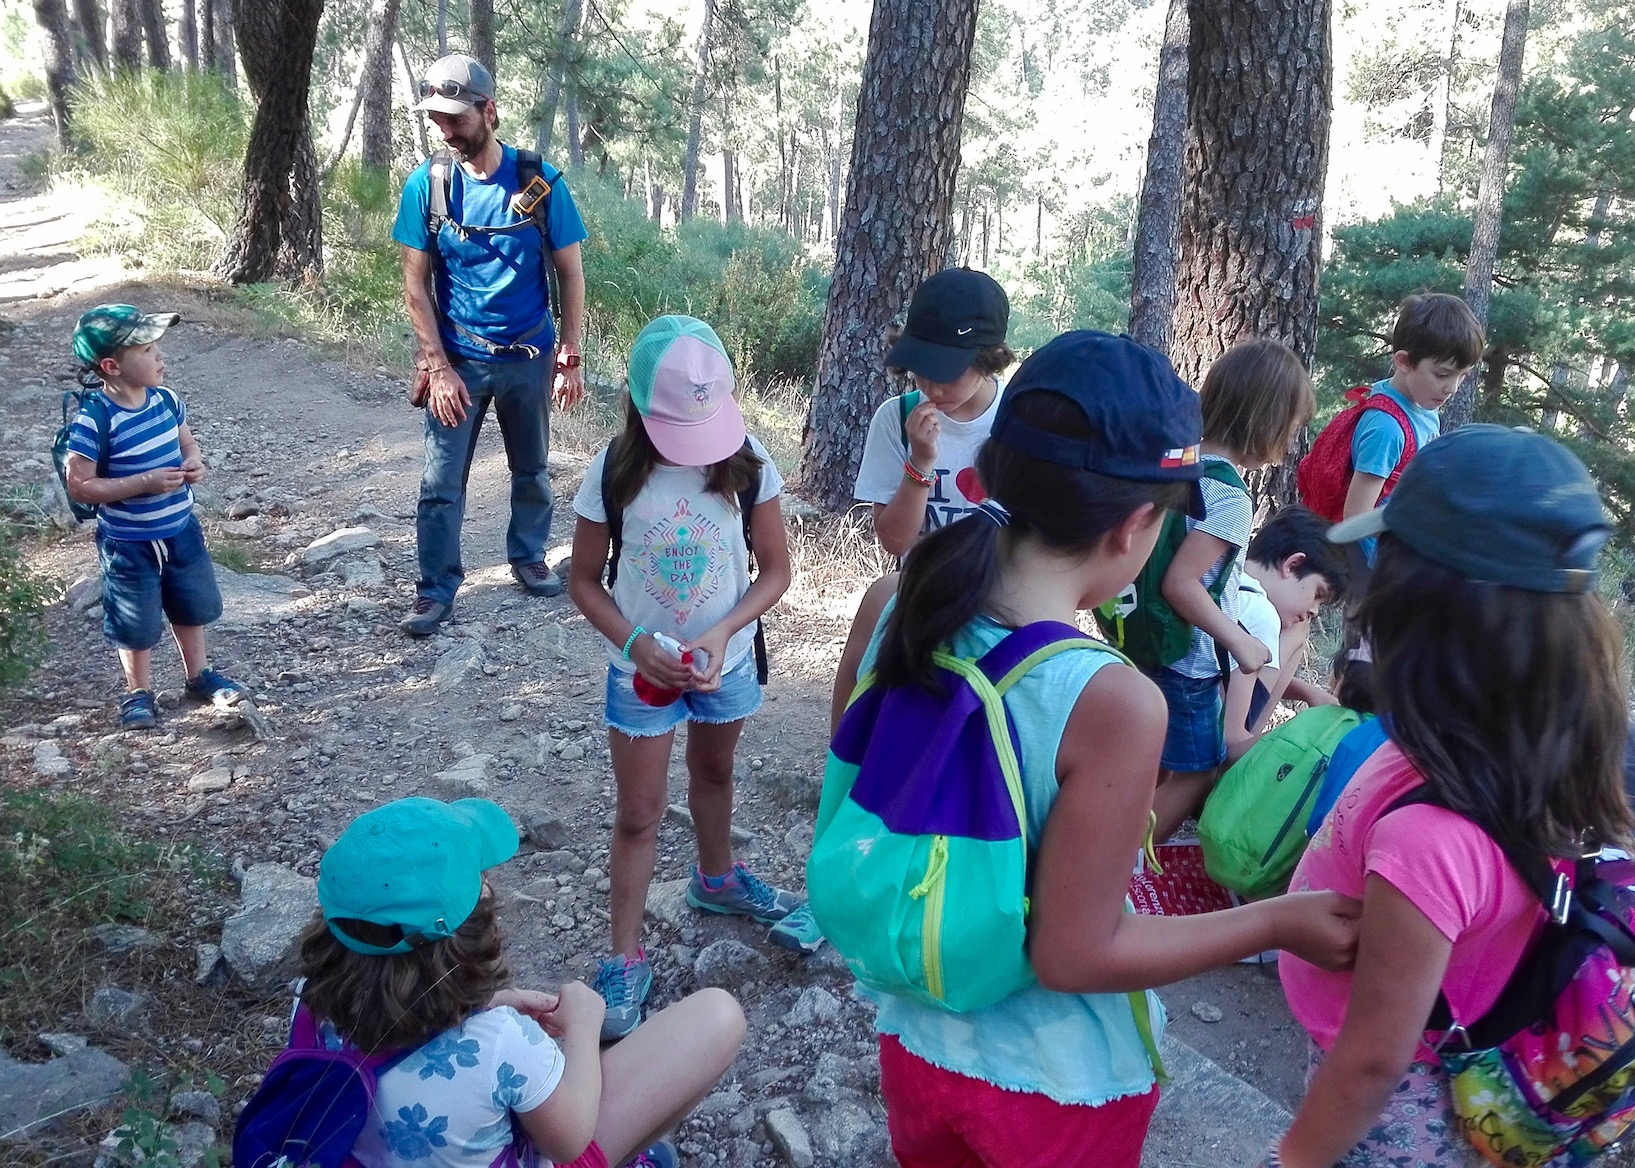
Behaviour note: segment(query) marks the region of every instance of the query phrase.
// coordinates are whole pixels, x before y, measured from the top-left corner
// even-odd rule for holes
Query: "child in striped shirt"
[[[98,505],[97,540],[103,580],[104,634],[117,648],[129,691],[121,704],[121,725],[129,730],[151,728],[158,717],[152,683],[151,654],[167,617],[187,672],[186,696],[193,701],[232,706],[248,695],[246,687],[208,666],[203,627],[220,617],[223,605],[189,487],[203,477],[203,461],[179,397],[161,384],[165,369],[157,339],[180,318],[176,313],[145,314],[132,305],[101,305],[81,316],[72,343],[88,377],[101,379],[101,392],[86,395],[71,428],[66,477],[69,494],[77,502]]]

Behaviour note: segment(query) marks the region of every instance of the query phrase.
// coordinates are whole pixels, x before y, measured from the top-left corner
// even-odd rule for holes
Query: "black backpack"
[[[610,534],[611,544],[606,571],[606,585],[610,592],[616,580],[622,548],[623,510],[612,503],[612,469],[618,440],[616,436],[605,451],[601,474],[600,488]],[[758,480],[738,492],[737,499],[746,547],[753,571],[754,553],[751,525],[751,512],[755,505],[759,486]],[[769,676],[769,662],[762,619],[757,618],[754,636],[754,653],[758,684],[766,686]],[[743,449],[750,449],[750,442],[746,436]]]
[[[547,192],[528,217],[515,223],[496,227],[466,226],[453,219],[448,211],[453,170],[458,165],[450,149],[439,150],[429,159],[427,228],[433,264],[441,261],[436,242],[442,228],[446,223],[460,236],[508,234],[531,226],[540,233],[542,279],[546,292],[548,311],[538,324],[508,345],[497,345],[450,319],[449,323],[462,338],[495,356],[522,353],[530,358],[539,355],[538,347],[526,343],[543,331],[552,317],[560,318],[560,296],[548,229],[548,218],[551,196],[562,173],[547,165],[539,154],[522,148],[516,148],[519,187],[524,190],[537,176],[547,184]]]
[[[53,443],[53,463],[75,520],[84,521],[96,518],[100,505],[78,502],[68,493],[67,464],[73,422],[81,411],[87,413],[96,425],[98,442],[97,478],[107,477],[110,448],[111,406],[99,387],[83,382],[83,389],[64,392],[62,400],[62,421]],[[174,394],[168,388],[156,387],[175,417],[180,420],[180,408]]]

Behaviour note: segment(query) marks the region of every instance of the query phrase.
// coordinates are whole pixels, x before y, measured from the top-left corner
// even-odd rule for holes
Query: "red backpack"
[[[1318,515],[1332,523],[1341,522],[1353,472],[1352,444],[1355,431],[1366,410],[1379,409],[1390,415],[1402,428],[1405,438],[1403,451],[1382,489],[1378,502],[1382,504],[1395,488],[1404,468],[1417,452],[1417,440],[1412,423],[1400,405],[1387,395],[1373,393],[1370,386],[1359,386],[1347,392],[1345,398],[1350,404],[1325,426],[1297,468],[1297,489],[1301,502]]]

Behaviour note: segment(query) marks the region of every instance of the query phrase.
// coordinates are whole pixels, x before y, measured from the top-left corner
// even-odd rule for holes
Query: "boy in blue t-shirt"
[[[104,634],[117,648],[129,691],[120,706],[124,729],[149,729],[157,719],[151,672],[151,650],[160,638],[163,618],[167,617],[188,675],[184,694],[191,700],[232,706],[249,694],[245,687],[208,666],[203,627],[221,616],[222,601],[199,522],[194,515],[190,485],[202,479],[205,465],[178,395],[161,385],[166,368],[156,340],[180,318],[176,313],[146,314],[128,304],[94,307],[79,319],[73,338],[74,353],[103,384],[99,397],[82,406],[71,427],[66,474],[68,492],[76,502],[98,505],[97,541],[103,580]]]
[[[1447,294],[1431,293],[1410,296],[1402,302],[1392,336],[1392,376],[1373,385],[1372,392],[1394,401],[1413,427],[1416,452],[1440,435],[1439,408],[1454,395],[1465,375],[1477,364],[1485,346],[1484,331],[1463,299]],[[1374,509],[1393,473],[1400,471],[1408,445],[1402,423],[1383,409],[1369,409],[1359,419],[1352,437],[1353,473],[1342,512],[1347,519]],[[1370,538],[1364,551],[1371,565],[1374,541]]]

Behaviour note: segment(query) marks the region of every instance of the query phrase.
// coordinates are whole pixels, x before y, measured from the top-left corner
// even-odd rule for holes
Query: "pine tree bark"
[[[375,171],[388,171],[392,160],[392,140],[391,127],[392,47],[395,36],[401,0],[374,0],[366,36],[361,91],[361,154],[363,168]]]
[[[46,58],[44,62],[49,103],[51,107],[58,146],[66,148],[69,144],[70,132],[70,115],[66,94],[73,80],[73,46],[69,31],[69,16],[63,0],[33,0],[34,13],[45,36]]]
[[[138,13],[147,47],[149,63],[153,68],[167,72],[171,66],[171,59],[166,20],[161,0],[138,0]]]
[[[406,88],[406,98],[405,112],[411,131],[411,139],[417,154],[417,163],[426,159],[430,153],[424,113],[411,108],[418,102],[418,81],[409,59],[406,46],[400,39],[397,44],[398,57],[402,67]]]
[[[570,91],[566,111],[566,129],[568,140],[568,151],[570,167],[575,170],[583,169],[584,162],[583,140],[576,92]]]
[[[74,0],[72,8],[77,29],[86,54],[98,69],[106,71],[108,67],[108,51],[103,17],[96,0]]]
[[[1509,0],[1503,30],[1498,72],[1490,111],[1490,122],[1474,218],[1473,237],[1466,267],[1463,296],[1479,323],[1486,327],[1502,219],[1502,205],[1515,129],[1515,113],[1521,85],[1530,0]],[[1478,372],[1473,369],[1441,412],[1444,433],[1473,420]],[[1491,381],[1495,359],[1491,350],[1484,356]],[[1502,386],[1502,367],[1498,381]]]
[[[228,89],[236,89],[238,84],[236,56],[235,16],[233,0],[206,0],[212,11],[213,67],[223,78]],[[268,3],[276,3],[282,0],[267,0]]]
[[[705,101],[707,76],[716,8],[714,0],[705,0],[705,8],[700,32],[689,106],[688,132],[684,164],[681,218],[688,221],[696,214],[698,200],[698,170],[701,139],[703,106]]]
[[[471,55],[488,68],[491,74],[495,71],[495,44],[493,0],[469,0],[469,39]]]
[[[1445,53],[1439,62],[1438,75],[1431,97],[1431,120],[1427,149],[1427,158],[1434,180],[1434,194],[1439,196],[1443,193],[1442,166],[1451,101],[1452,82],[1457,50],[1459,16],[1461,9],[1461,0],[1444,0],[1445,23],[1439,30],[1439,46],[1445,46]]]
[[[553,55],[549,72],[544,84],[544,91],[540,118],[536,134],[536,151],[543,157],[549,156],[557,113],[563,88],[565,68],[570,59],[576,59],[578,34],[582,18],[582,0],[564,0],[557,51]]]
[[[138,0],[110,0],[110,13],[112,25],[112,61],[115,69],[132,70],[139,69],[142,64],[142,32],[140,16],[137,7]]]
[[[448,0],[437,0],[436,15],[436,26],[439,58],[449,53],[448,33]]]
[[[312,281],[322,270],[318,170],[310,133],[309,98],[312,61],[324,0],[238,0],[237,34],[249,84],[258,105],[245,158],[239,217],[216,269],[232,283],[262,282],[274,278]]]
[[[1138,341],[1163,353],[1168,353],[1177,295],[1176,251],[1183,183],[1183,166],[1187,127],[1187,85],[1190,26],[1187,0],[1170,0],[1159,60],[1152,133],[1149,140],[1144,181],[1140,196],[1135,233],[1129,333]]]
[[[178,23],[178,39],[183,62],[187,69],[196,71],[199,67],[198,21],[196,0],[183,0]]]
[[[827,301],[816,381],[803,437],[803,483],[806,493],[834,512],[848,509],[870,419],[889,391],[883,364],[885,329],[923,279],[944,267],[951,240],[951,211],[960,159],[960,143],[978,6],[977,0],[876,0],[871,17],[867,55],[862,73],[842,226],[836,241],[836,266]]]

